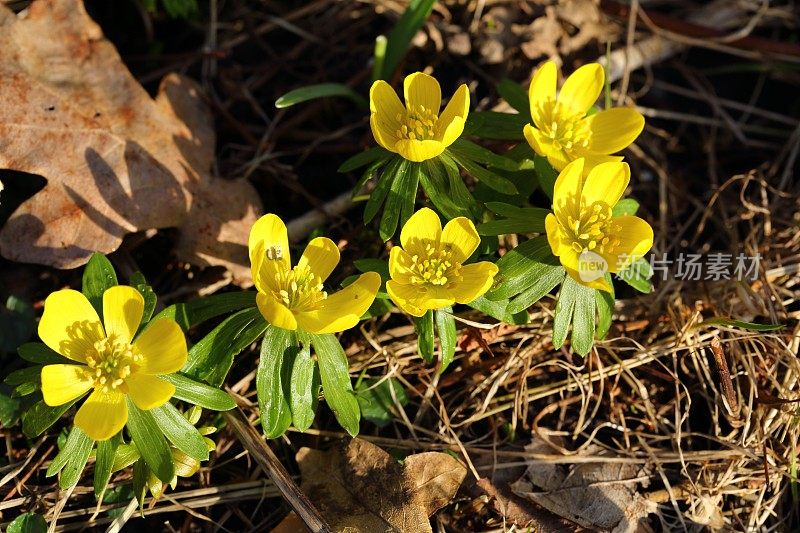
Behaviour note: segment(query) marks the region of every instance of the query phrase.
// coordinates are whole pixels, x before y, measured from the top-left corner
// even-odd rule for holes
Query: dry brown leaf
[[[425,452],[407,457],[402,465],[380,448],[364,440],[355,438],[342,440],[338,446],[327,452],[303,447],[296,455],[302,477],[302,489],[316,505],[335,531],[359,532],[398,531],[412,533],[431,532],[431,527],[428,517],[451,500],[466,475],[466,468],[450,455],[437,452]]]
[[[11,260],[44,264],[60,268],[71,268],[83,265],[94,251],[109,253],[117,248],[126,234],[151,228],[176,227],[181,231],[176,253],[179,258],[200,265],[223,265],[230,270],[238,284],[250,284],[246,242],[249,229],[261,211],[257,193],[247,181],[228,181],[211,176],[215,140],[211,117],[194,82],[174,74],[163,79],[158,96],[153,100],[128,71],[115,49],[86,13],[80,0],[38,0],[18,16],[0,4],[0,167],[43,176],[48,185],[19,207],[0,231],[0,253]]]
[[[582,463],[570,466],[537,462],[528,466],[525,474],[511,486],[514,493],[529,499],[553,513],[586,528],[617,533],[650,532],[645,518],[655,510],[655,505],[643,497],[637,490],[640,485],[647,486],[647,477],[641,464],[600,462]],[[535,453],[553,453],[548,447],[540,442],[526,446],[526,450]],[[584,455],[602,455],[603,449],[598,446],[590,446],[584,451]]]

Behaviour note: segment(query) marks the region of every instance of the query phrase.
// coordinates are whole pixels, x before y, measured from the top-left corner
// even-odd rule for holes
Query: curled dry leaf
[[[582,453],[597,457],[598,462],[582,462],[571,466],[538,462],[529,464],[525,474],[510,487],[516,495],[527,498],[558,516],[595,531],[604,531],[616,533],[650,532],[646,517],[658,507],[639,493],[638,488],[649,484],[649,476],[644,465],[634,463],[602,462],[603,449],[598,446],[590,446]],[[552,453],[551,449],[541,441],[526,446],[526,451],[537,453]]]
[[[396,531],[419,533],[432,531],[428,517],[451,500],[466,475],[466,468],[454,458],[444,453],[426,452],[406,457],[402,465],[382,449],[364,440],[356,438],[341,441],[338,446],[326,452],[303,447],[296,456],[301,471],[303,492],[312,500],[335,531],[359,532]]]
[[[0,254],[9,259],[71,269],[85,263],[94,251],[109,253],[117,248],[126,234],[152,228],[176,227],[181,231],[175,254],[181,259],[200,265],[223,265],[230,270],[238,284],[250,284],[246,241],[249,229],[261,211],[256,191],[245,181],[230,181],[211,176],[215,140],[210,115],[195,84],[186,78],[171,74],[162,81],[157,97],[153,100],[128,71],[115,49],[87,14],[80,0],[38,0],[18,16],[0,4],[0,168],[39,175],[47,179],[47,185],[18,208],[0,231]]]

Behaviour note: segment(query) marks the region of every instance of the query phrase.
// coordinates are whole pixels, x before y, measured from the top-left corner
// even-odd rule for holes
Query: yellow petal
[[[526,123],[523,129],[523,134],[527,142],[536,153],[547,158],[549,163],[558,171],[563,170],[571,160],[570,156],[566,154],[563,150],[555,146],[548,137],[541,133],[541,131]]]
[[[470,101],[469,91],[467,85],[462,84],[456,91],[440,116],[436,125],[435,138],[441,141],[445,146],[449,146],[462,134],[467,116],[469,111]]]
[[[421,208],[411,216],[401,230],[400,241],[403,248],[411,254],[420,253],[424,251],[427,244],[437,246],[440,240],[442,233],[442,229],[440,220],[437,214],[432,210],[428,208]]]
[[[405,115],[406,110],[395,92],[388,83],[382,80],[379,80],[374,82],[370,89],[370,109],[371,113],[378,113],[385,114],[393,119],[399,114]]]
[[[319,277],[324,282],[336,266],[340,259],[340,253],[338,248],[332,240],[324,237],[318,237],[311,240],[304,251],[302,256],[298,264],[298,267],[308,266],[313,274]]]
[[[595,104],[603,88],[604,82],[604,71],[602,66],[597,63],[591,63],[581,67],[572,73],[567,79],[561,89],[558,96],[558,103],[567,108],[573,115],[582,116]]]
[[[128,409],[124,394],[116,391],[104,392],[96,389],[87,399],[75,415],[75,423],[87,436],[96,441],[107,440],[119,432],[124,426],[128,418]]]
[[[388,150],[395,153],[397,152],[396,146],[399,140],[397,133],[400,126],[396,120],[392,121],[378,113],[372,113],[370,117],[370,125],[374,138],[379,145]]]
[[[393,280],[389,280],[386,284],[387,292],[390,298],[398,308],[410,315],[420,317],[424,315],[427,309],[422,308],[419,299],[421,292],[418,286],[409,284],[405,284],[399,283]]]
[[[597,202],[605,203],[612,208],[622,196],[630,181],[630,169],[627,163],[618,162],[600,163],[590,170],[584,182],[581,196],[583,205],[588,207]]]
[[[45,403],[50,406],[58,406],[69,402],[81,396],[92,388],[93,380],[86,375],[86,367],[81,365],[56,364],[44,366],[41,372],[41,388]]]
[[[375,272],[367,272],[362,274],[351,284],[325,299],[319,309],[314,311],[298,312],[296,316],[298,326],[305,331],[316,334],[337,333],[354,327],[372,304],[374,300],[381,283],[380,275]]]
[[[588,123],[591,132],[589,150],[599,154],[613,154],[629,146],[638,136],[644,128],[645,121],[643,116],[633,108],[614,108],[601,111],[585,119]]]
[[[583,176],[586,177],[592,169],[599,165],[606,163],[618,163],[623,161],[623,156],[604,155],[602,154],[585,153],[580,155],[584,159]]]
[[[389,272],[391,279],[404,284],[411,282],[411,270],[413,263],[411,255],[399,246],[395,246],[390,250],[389,265]]]
[[[556,64],[552,61],[547,61],[537,69],[532,78],[529,88],[529,97],[530,113],[533,120],[537,127],[541,128],[545,127],[546,121],[546,115],[550,115],[544,111],[549,110],[553,105],[556,99],[556,94],[558,71]]]
[[[580,253],[576,252],[571,246],[567,246],[566,243],[562,243],[559,252],[559,260],[564,268],[568,270],[572,270],[576,272],[576,276],[579,269]]]
[[[571,200],[579,198],[581,193],[584,159],[580,158],[567,165],[559,174],[554,185],[553,208],[557,215],[570,204]]]
[[[148,410],[164,405],[175,393],[175,386],[172,384],[157,377],[150,375],[136,373],[128,377],[125,382],[128,388],[128,394],[134,403],[139,409]]]
[[[106,290],[103,295],[103,317],[106,334],[109,338],[115,335],[117,340],[126,344],[130,343],[141,322],[144,306],[144,300],[139,291],[132,287],[126,286],[115,286]]]
[[[451,257],[453,262],[462,263],[474,253],[480,243],[480,238],[474,224],[468,219],[464,217],[458,217],[449,221],[445,226],[442,232],[441,239],[441,245],[443,249],[450,249],[452,253]]]
[[[406,106],[409,111],[418,112],[420,105],[433,114],[438,115],[441,104],[441,89],[438,81],[434,78],[421,72],[417,72],[407,76],[404,80],[404,94]]]
[[[588,282],[581,279],[578,271],[570,268],[564,267],[569,276],[574,280],[580,284],[590,288],[595,289],[601,290],[607,292],[612,292],[612,287],[606,280],[604,276],[598,278]]]
[[[273,326],[288,330],[297,330],[297,322],[295,316],[283,303],[279,301],[271,294],[259,293],[256,298],[257,307],[266,320]]]
[[[644,220],[638,217],[629,215],[614,218],[613,223],[620,226],[620,230],[615,235],[621,241],[615,250],[615,255],[604,255],[609,267],[610,272],[615,273],[625,269],[635,260],[644,256],[652,248],[654,234],[651,226]]]
[[[403,139],[396,142],[395,147],[395,151],[400,155],[407,160],[415,162],[421,162],[437,156],[443,153],[446,147],[445,143],[435,140],[417,140]]]
[[[493,284],[494,278],[498,271],[498,268],[495,264],[485,261],[463,266],[461,270],[462,280],[452,288],[453,296],[457,303],[466,304],[471,302],[488,291]]]
[[[288,271],[291,267],[291,262],[287,231],[284,222],[276,215],[270,213],[259,218],[251,229],[248,244],[253,280],[259,290],[265,290],[265,285],[268,286],[274,282],[274,274],[283,269]]]
[[[176,372],[184,366],[188,356],[185,335],[176,322],[170,319],[165,318],[151,322],[134,343],[134,348],[143,356],[138,372],[144,374],[168,374]]]
[[[93,347],[94,343],[105,338],[105,333],[97,313],[84,295],[76,290],[65,289],[50,294],[45,301],[43,314],[38,327],[39,336],[47,346],[64,356],[79,362],[85,362],[85,356]]]
[[[559,256],[561,241],[561,229],[556,217],[553,213],[547,215],[545,222],[545,228],[548,241],[554,256]]]

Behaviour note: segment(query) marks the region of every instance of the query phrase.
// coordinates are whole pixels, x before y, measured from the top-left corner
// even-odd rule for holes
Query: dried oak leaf
[[[220,265],[229,268],[236,283],[250,284],[247,248],[248,230],[261,211],[256,191],[245,181],[224,180],[211,175],[215,140],[210,114],[194,82],[174,74],[163,79],[156,99],[151,98],[126,68],[115,49],[87,14],[80,0],[37,0],[18,16],[0,4],[0,167],[45,177],[48,185],[18,207],[0,232],[0,254],[11,260],[68,268],[84,265],[94,251],[109,253],[117,248],[126,234],[152,228],[176,227],[180,234],[175,253],[181,259],[201,266]]]
[[[326,452],[302,447],[297,456],[302,478],[302,489],[317,506],[335,531],[359,532],[396,531],[419,533],[432,531],[428,517],[451,500],[466,475],[466,468],[453,457],[440,452],[426,452],[406,457],[402,465],[381,448],[358,438],[342,440],[338,446]]]

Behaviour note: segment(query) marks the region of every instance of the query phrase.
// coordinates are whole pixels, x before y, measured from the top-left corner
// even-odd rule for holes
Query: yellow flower
[[[456,303],[465,304],[471,302],[488,291],[498,270],[497,266],[489,261],[466,265],[462,264],[477,249],[480,239],[473,223],[465,217],[459,217],[449,221],[443,230],[437,213],[427,208],[422,208],[411,216],[400,232],[401,245],[391,248],[389,263],[391,280],[386,283],[387,292],[395,304],[410,315],[421,317],[429,310],[448,307]]]
[[[618,273],[648,252],[653,245],[653,231],[649,224],[639,217],[626,215],[614,217],[611,210],[622,196],[629,182],[630,170],[626,163],[618,162],[601,163],[588,172],[588,176],[583,179],[585,159],[578,159],[568,165],[559,175],[554,186],[553,213],[547,215],[545,222],[546,231],[550,247],[572,278],[586,286],[610,292],[611,288],[604,277],[605,272]]]
[[[274,214],[266,214],[253,225],[249,238],[249,249],[253,281],[258,291],[257,306],[267,321],[274,326],[289,330],[299,329],[316,334],[340,332],[355,326],[374,300],[381,282],[380,275],[374,272],[364,273],[353,283],[337,293],[328,296],[322,285],[338,263],[340,257],[338,247],[329,239],[320,236],[310,241],[298,263],[293,269],[291,265],[287,229],[282,220]]]
[[[406,77],[404,83],[405,107],[400,101],[394,90],[383,80],[375,81],[370,90],[370,123],[373,134],[377,143],[386,149],[410,161],[419,162],[438,156],[462,134],[469,109],[469,92],[467,86],[463,84],[459,87],[440,116],[441,88],[436,79],[424,73],[416,72]]]
[[[597,100],[604,86],[604,71],[601,65],[595,63],[582,66],[568,77],[557,96],[556,91],[558,69],[553,61],[548,61],[535,72],[529,88],[530,113],[534,124],[525,125],[523,132],[528,143],[540,155],[546,157],[549,163],[558,171],[563,170],[567,164],[581,157],[586,158],[585,173],[601,162],[622,161],[622,156],[611,155],[629,146],[644,129],[644,117],[633,108],[615,108],[602,110],[590,116],[585,116]]]
[[[141,410],[148,410],[161,406],[171,398],[175,391],[175,386],[157,376],[177,372],[187,361],[187,349],[184,334],[176,322],[170,319],[160,319],[152,323],[133,341],[133,337],[138,329],[143,315],[144,301],[140,293],[132,287],[117,286],[107,289],[103,295],[103,324],[94,308],[82,293],[67,289],[52,293],[46,300],[38,331],[43,342],[52,349],[79,364],[56,364],[43,367],[41,375],[43,397],[46,404],[52,406],[63,405],[93,390],[75,416],[75,424],[92,439],[100,441],[110,438],[122,429],[128,418],[127,395]]]

